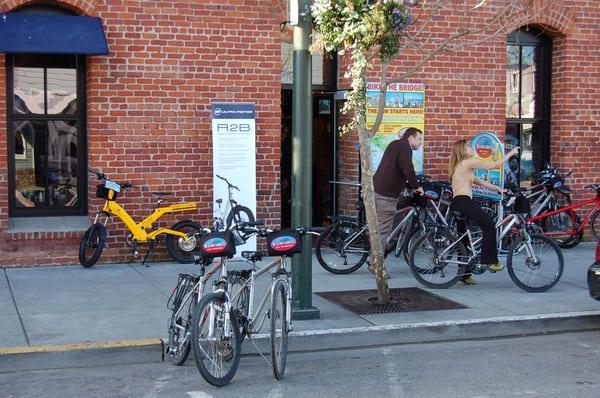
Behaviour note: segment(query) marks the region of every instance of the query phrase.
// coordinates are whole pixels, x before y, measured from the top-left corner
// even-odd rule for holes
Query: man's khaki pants
[[[375,203],[382,249],[385,251],[385,241],[386,239],[393,229],[394,225],[394,220],[397,210],[398,197],[388,197],[375,193]]]

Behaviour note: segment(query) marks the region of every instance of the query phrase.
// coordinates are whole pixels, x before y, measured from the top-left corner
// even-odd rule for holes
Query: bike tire
[[[527,243],[524,241],[518,242],[509,252],[507,258],[507,266],[508,272],[513,282],[522,289],[528,292],[543,292],[548,290],[558,283],[562,275],[564,267],[564,259],[559,245],[552,239],[544,235],[530,234],[530,242],[538,242],[539,246],[543,245],[548,245],[550,249],[548,258],[552,260],[556,260],[556,270],[548,272],[546,275],[540,276],[539,280],[545,283],[535,287],[532,282],[538,277],[537,273],[532,277],[528,278],[531,283],[527,283],[526,278],[521,277],[521,273],[532,275],[530,271],[536,271],[540,269],[542,265],[541,260],[539,265],[531,262],[531,258],[526,258],[525,265],[515,264],[515,253],[522,252],[525,248],[521,245]],[[532,243],[532,249],[535,250],[535,245]]]
[[[85,268],[89,268],[96,264],[101,255],[104,248],[107,235],[106,227],[102,224],[97,223],[90,226],[85,233],[80,242],[79,249],[79,263]],[[88,256],[86,250],[89,248],[93,249],[92,250],[91,256]]]
[[[173,326],[175,319],[171,318],[170,320],[168,341],[169,347],[178,346],[176,353],[169,351],[169,356],[173,365],[180,366],[185,363],[191,351],[191,339],[184,340],[183,344],[179,344],[180,335],[181,331]],[[191,333],[192,318],[197,300],[197,294],[193,294],[187,312],[182,315],[187,319],[185,329],[183,332],[184,339],[186,334]],[[177,312],[178,308],[174,308],[172,312],[174,314]]]
[[[287,310],[288,293],[284,281],[277,281],[273,289],[271,310],[270,317],[271,328],[270,332],[271,346],[271,355],[273,372],[276,379],[281,380],[285,374],[288,342]]]
[[[193,263],[193,253],[197,248],[197,240],[195,234],[202,230],[202,226],[194,221],[188,220],[184,220],[176,223],[169,229],[185,233],[191,238],[187,242],[181,237],[174,235],[167,235],[166,240],[166,244],[167,250],[171,258],[176,262],[184,264]]]
[[[395,257],[399,257],[406,249],[408,243],[407,238],[412,230],[414,225],[414,221],[415,215],[411,216],[412,220],[408,220],[399,232],[396,238],[396,244],[394,249],[394,253]]]
[[[346,251],[343,247],[347,238],[351,238],[360,231],[356,225],[349,223],[342,223],[336,222],[327,227],[323,233],[321,233],[316,242],[315,253],[319,264],[327,271],[334,274],[349,274],[356,271],[362,266],[369,256],[370,246],[368,240],[368,233],[364,232],[353,241],[350,253],[354,255],[348,264],[348,257]]]
[[[241,347],[239,333],[235,311],[230,311],[230,329],[231,337],[225,337],[223,304],[226,299],[225,293],[211,293],[204,296],[195,308],[192,324],[191,339],[196,364],[200,374],[207,382],[215,386],[223,386],[229,383],[236,373],[239,365]],[[208,331],[205,331],[206,322],[210,322],[214,331],[219,334],[216,338],[212,337],[208,340],[203,339]],[[212,368],[219,365],[223,366],[226,362],[230,367],[225,371]],[[202,347],[201,342],[205,342],[209,353]],[[204,362],[210,354],[216,356],[208,358],[208,364]]]
[[[464,266],[456,264],[434,264],[434,259],[437,251],[445,249],[451,245],[453,241],[443,234],[437,234],[432,232],[421,235],[415,242],[413,246],[410,250],[409,261],[409,267],[413,275],[417,281],[428,288],[437,289],[446,289],[456,284],[464,273]],[[461,242],[457,242],[445,259],[449,259],[453,257],[457,260],[465,261],[467,257],[466,249]],[[450,265],[448,275],[447,277],[444,271]]]
[[[567,235],[564,237],[560,237],[548,236],[555,240],[558,245],[562,248],[569,249],[575,247],[583,240],[584,232],[583,228],[575,235]],[[561,230],[553,227],[556,223],[551,224],[551,218],[556,216],[551,216],[550,217],[546,217],[541,220],[541,226],[544,232],[557,231]],[[569,216],[568,221],[565,221],[563,215],[557,225],[563,226],[567,229],[565,231],[573,227],[572,220],[568,212],[556,214],[557,217],[564,214]],[[581,220],[579,216],[575,215],[575,225],[581,225]]]
[[[245,284],[245,280],[238,278],[236,278],[230,289],[230,297],[233,299],[237,291],[241,290],[240,294],[237,297],[232,303],[232,309],[237,311],[236,318],[238,321],[240,339],[241,344],[247,335],[247,325],[243,322],[249,316],[249,306],[250,288]]]
[[[416,241],[421,235],[421,228],[418,226],[414,226],[408,236],[406,240],[405,246],[402,252],[403,256],[403,258],[408,265],[409,262],[409,256],[410,250]]]
[[[591,220],[591,231],[594,237],[597,241],[600,241],[600,211],[597,211],[592,215]]]
[[[234,223],[242,222],[246,222],[253,223],[256,221],[253,212],[247,207],[239,205],[235,205],[231,210],[228,215],[226,219],[226,225],[229,230]]]

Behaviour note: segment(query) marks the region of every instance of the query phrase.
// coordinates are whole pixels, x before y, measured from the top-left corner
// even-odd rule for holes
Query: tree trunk
[[[384,260],[383,249],[379,237],[379,228],[375,205],[375,201],[372,178],[374,173],[371,169],[371,158],[370,139],[364,126],[359,126],[359,141],[361,164],[361,177],[362,193],[365,209],[370,241],[371,253],[374,266],[378,298],[380,304],[388,304],[390,301],[390,296],[388,282],[384,272]]]

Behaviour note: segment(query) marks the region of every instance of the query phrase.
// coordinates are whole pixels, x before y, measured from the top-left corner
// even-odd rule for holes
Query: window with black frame
[[[85,106],[84,93],[85,57],[79,55],[7,54],[9,162],[10,215],[17,216],[82,214],[87,211],[84,188],[86,184],[85,145]]]
[[[551,60],[552,40],[542,32],[533,28],[525,28],[516,31],[509,35],[507,46],[507,78],[506,88],[507,92],[506,121],[506,146],[508,150],[517,145],[521,148],[520,159],[509,162],[510,171],[507,175],[507,182],[526,183],[536,171],[540,171],[545,162],[549,161],[550,126]]]

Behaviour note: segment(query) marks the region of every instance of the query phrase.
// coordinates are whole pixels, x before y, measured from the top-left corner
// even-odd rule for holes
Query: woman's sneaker
[[[477,283],[475,279],[471,276],[467,276],[469,277],[463,277],[461,280],[462,283],[466,285],[476,285]]]
[[[503,270],[504,269],[504,265],[502,263],[498,262],[499,263],[489,264],[482,264],[482,266],[490,271],[495,272],[499,272]]]

